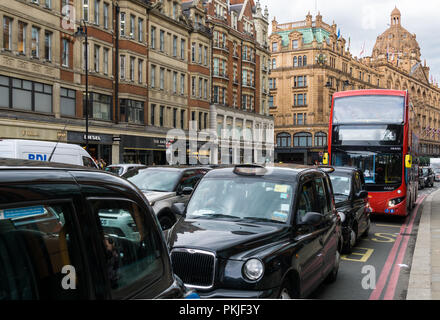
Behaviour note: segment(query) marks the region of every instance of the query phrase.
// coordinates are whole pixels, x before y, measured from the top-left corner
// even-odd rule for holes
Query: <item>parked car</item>
[[[418,189],[421,190],[419,189],[424,189],[425,187],[425,179],[423,173],[422,167],[419,167],[418,172]]]
[[[35,161],[0,159],[0,300],[69,299],[127,299],[182,298],[188,293],[181,280],[173,274],[168,249],[158,222],[146,198],[134,185],[123,179],[96,169],[89,169],[82,167]]]
[[[117,164],[115,165],[110,165],[105,168],[105,171],[113,173],[119,176],[122,176],[130,170],[136,168],[141,167],[145,167],[145,165],[139,164]]]
[[[434,187],[435,175],[433,171],[432,168],[428,167],[422,167],[423,176],[424,182],[424,186],[427,187]]]
[[[324,280],[335,281],[338,273],[342,243],[341,222],[333,202],[332,188],[329,176],[322,170],[306,167],[286,168],[239,165],[231,168],[215,169],[207,173],[202,179],[192,195],[187,207],[183,204],[173,204],[173,212],[186,217],[179,220],[174,227],[166,232],[167,241],[171,250],[173,269],[189,288],[195,289],[201,298],[285,298],[306,297],[316,289]]]
[[[98,168],[98,166],[87,151],[80,146],[75,144],[61,143],[47,141],[12,139],[0,139],[0,158],[6,158],[30,160],[56,162],[68,164],[85,166],[87,167]]]
[[[344,242],[344,252],[351,253],[359,237],[368,235],[370,227],[370,211],[368,203],[368,193],[365,189],[365,182],[363,174],[361,170],[355,168],[343,167],[333,167],[328,171],[331,180],[334,194],[336,209],[344,214],[345,219],[342,224],[342,231]]]
[[[174,203],[187,203],[192,192],[198,182],[210,169],[206,167],[174,167],[170,166],[164,167],[160,166],[154,167],[147,167],[145,166],[132,169],[123,176],[137,186],[144,193],[158,218],[163,230],[169,229],[176,223],[177,219],[171,208]]]
[[[435,168],[437,169],[434,169],[435,179],[436,182],[440,181],[440,170],[439,168]]]

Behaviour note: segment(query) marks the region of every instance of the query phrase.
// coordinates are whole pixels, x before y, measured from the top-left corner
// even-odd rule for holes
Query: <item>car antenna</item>
[[[60,141],[61,135],[58,135],[58,139],[54,147],[48,160],[48,162],[51,162],[51,160],[58,145]],[[64,132],[67,126],[67,124],[70,122],[66,122],[66,123],[62,131]]]

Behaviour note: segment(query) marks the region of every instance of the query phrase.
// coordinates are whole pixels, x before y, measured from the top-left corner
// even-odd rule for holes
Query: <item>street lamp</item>
[[[89,124],[89,102],[88,81],[88,67],[89,69],[88,62],[88,36],[86,22],[83,20],[81,20],[81,24],[77,29],[77,30],[74,35],[74,36],[79,38],[84,37],[85,37],[85,44],[84,57],[85,61],[86,85],[85,111],[86,121],[86,151],[89,152],[89,128],[88,130]]]

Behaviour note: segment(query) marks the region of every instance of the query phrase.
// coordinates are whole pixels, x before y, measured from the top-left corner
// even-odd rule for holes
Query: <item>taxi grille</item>
[[[208,288],[213,287],[215,267],[215,256],[213,253],[196,250],[182,249],[172,250],[171,257],[174,273],[181,278],[185,285],[200,288]]]

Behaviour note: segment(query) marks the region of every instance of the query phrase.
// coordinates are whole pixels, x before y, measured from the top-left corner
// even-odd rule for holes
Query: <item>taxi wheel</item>
[[[285,280],[282,285],[279,294],[279,299],[297,299],[299,298],[299,294],[293,289],[291,283],[287,280]]]
[[[355,226],[353,226],[350,231],[349,234],[349,238],[345,246],[344,247],[344,252],[348,253],[349,255],[352,251],[354,246],[355,246],[357,238],[357,231]]]

